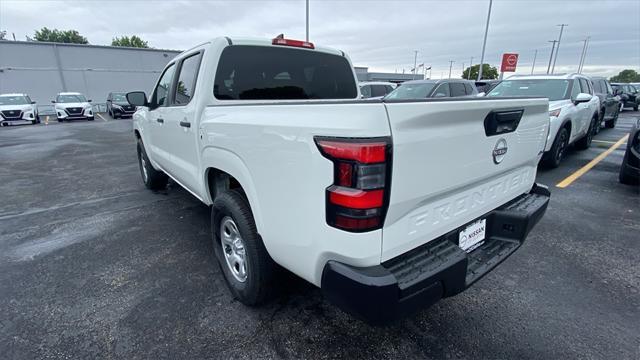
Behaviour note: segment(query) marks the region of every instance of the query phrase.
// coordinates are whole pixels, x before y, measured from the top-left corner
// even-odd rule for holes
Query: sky
[[[104,1],[0,0],[0,30],[5,30],[10,40],[14,33],[17,40],[23,40],[42,27],[77,30],[95,45],[109,45],[114,36],[137,35],[148,41],[151,47],[182,50],[217,36],[244,36],[268,38],[284,33],[286,38],[305,39],[305,0],[269,1],[160,1],[118,0]],[[452,77],[459,77],[464,66],[468,66],[472,56],[474,65],[480,61],[489,0],[457,1],[453,0],[373,1],[369,0],[335,1],[310,0],[310,41],[323,46],[338,48],[349,54],[354,65],[369,67],[369,71],[410,72],[414,62],[414,50],[418,51],[417,62],[432,66],[431,78],[449,77],[449,60],[453,60]],[[546,1],[493,0],[484,62],[498,67],[502,53],[519,53],[518,73],[530,73],[536,51],[535,73],[546,73],[551,49],[550,40],[558,39],[560,29],[557,24],[569,24],[564,30],[555,68],[556,72],[576,72],[581,54],[584,38],[591,36],[583,73],[610,77],[627,68],[640,71],[640,0],[566,0]]]

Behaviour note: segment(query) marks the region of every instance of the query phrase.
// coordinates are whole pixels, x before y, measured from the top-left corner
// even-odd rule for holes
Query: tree
[[[118,37],[113,38],[111,45],[114,46],[128,47],[145,48],[149,48],[148,42],[143,40],[139,37],[133,34],[131,37],[126,36]]]
[[[0,31],[0,40],[5,40],[6,34],[8,32],[4,31]]]
[[[38,41],[49,42],[66,43],[87,44],[89,43],[86,37],[82,36],[77,30],[68,30],[48,29],[47,27],[43,27],[42,29],[35,32],[34,40]]]
[[[622,71],[617,75],[610,78],[610,82],[618,82],[623,83],[636,82],[640,82],[640,74],[634,70],[630,69],[626,69]]]
[[[496,67],[493,67],[488,64],[483,64],[483,70],[482,79],[498,79],[498,71]],[[479,64],[471,66],[470,76],[469,73],[469,67],[467,67],[461,77],[464,79],[476,80],[478,75],[479,69]]]

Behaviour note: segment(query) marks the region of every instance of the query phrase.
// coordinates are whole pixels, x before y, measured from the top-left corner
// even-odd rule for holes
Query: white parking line
[[[106,122],[107,120],[102,116],[98,113],[95,114],[102,119],[102,120]]]

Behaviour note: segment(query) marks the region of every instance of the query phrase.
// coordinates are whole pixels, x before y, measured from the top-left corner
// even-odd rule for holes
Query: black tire
[[[259,305],[269,300],[272,296],[276,277],[277,267],[269,255],[257,231],[252,213],[246,197],[241,191],[233,189],[225,191],[218,195],[213,203],[211,214],[212,237],[215,254],[228,286],[234,297],[244,304],[250,306]],[[244,255],[245,273],[244,281],[238,280],[232,272],[232,264],[225,258],[225,253],[236,252],[229,246],[223,250],[222,234],[228,229],[225,225],[229,225],[230,218],[240,235]]]
[[[64,119],[60,118],[57,118],[57,121],[61,123],[64,122]]]
[[[33,125],[37,124],[37,120],[33,119],[35,120],[31,120],[31,124]]]
[[[563,157],[568,146],[569,138],[569,132],[566,127],[562,127],[558,132],[555,137],[554,142],[550,151],[544,154],[543,161],[544,165],[550,168],[557,168],[562,160]]]
[[[608,128],[615,128],[619,115],[619,109],[611,120],[609,120],[605,121],[605,127]]]
[[[168,182],[168,178],[166,174],[153,168],[144,148],[144,145],[140,139],[137,143],[137,148],[138,160],[141,176],[146,187],[151,190],[161,190],[166,188]]]
[[[637,104],[633,107],[634,112],[635,111],[638,111],[639,107]]]
[[[87,120],[90,121],[94,121],[95,119],[95,117],[91,116],[90,118],[89,116]]]
[[[39,114],[37,115],[36,116],[36,123],[39,123],[37,124],[41,123],[41,120]]]
[[[595,133],[595,125],[599,118],[597,114],[595,114],[592,119],[587,132],[583,137],[576,142],[576,148],[580,150],[585,150],[589,148],[593,139],[593,137]]]
[[[627,164],[628,155],[628,151],[627,151],[624,156],[622,164],[620,168],[619,175],[619,182],[623,184],[630,185],[636,185],[640,184],[640,180],[631,176],[626,172],[624,171],[625,167],[626,162]]]

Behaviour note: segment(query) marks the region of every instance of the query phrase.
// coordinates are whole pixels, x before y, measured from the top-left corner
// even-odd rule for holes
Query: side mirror
[[[52,100],[51,103],[56,103],[56,101],[54,100]]]
[[[585,93],[579,93],[576,97],[574,101],[574,104],[584,103],[589,102],[592,98],[593,96],[589,94]]]
[[[36,104],[36,102],[35,101],[31,101],[31,104]]]
[[[143,91],[133,91],[135,92],[130,92],[126,94],[127,101],[132,105],[137,106],[148,106],[148,101],[146,95]]]
[[[91,102],[93,101],[90,99],[86,101]]]

